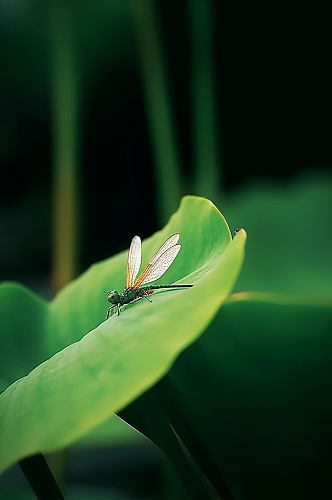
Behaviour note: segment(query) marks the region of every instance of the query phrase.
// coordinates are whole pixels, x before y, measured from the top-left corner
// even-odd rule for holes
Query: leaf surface
[[[224,205],[224,213],[231,228],[244,227],[250,236],[246,252],[246,260],[236,285],[236,290],[265,291],[273,293],[298,294],[319,297],[332,295],[332,232],[329,228],[331,224],[332,188],[332,176],[322,172],[312,172],[287,183],[263,182],[245,187],[232,194]]]
[[[224,305],[202,336],[180,355],[167,375],[120,414],[131,424],[136,426],[168,453],[168,443],[159,438],[159,427],[171,426],[198,463],[210,482],[223,498],[240,498],[246,500],[309,498],[323,498],[330,489],[330,477],[332,438],[331,424],[332,416],[332,363],[332,304],[331,300],[307,300],[268,294],[243,293],[233,295]],[[159,413],[163,412],[165,422],[154,426],[153,407],[152,402],[159,405]],[[143,415],[149,415],[149,422],[142,422]]]
[[[152,294],[153,305],[143,300],[124,309],[119,316],[104,320],[107,307],[103,290],[111,288],[122,290],[125,279],[127,251],[95,265],[60,292],[49,306],[40,305],[40,313],[30,312],[28,318],[37,316],[36,339],[42,339],[42,348],[36,359],[25,359],[21,365],[14,356],[5,365],[16,367],[19,378],[28,367],[32,371],[8,387],[0,396],[0,471],[21,458],[39,451],[51,451],[69,444],[111,416],[162,377],[180,352],[197,338],[211,320],[232,289],[242,263],[246,236],[244,231],[240,231],[232,242],[227,224],[215,206],[205,198],[186,197],[165,228],[142,243],[143,266],[171,233],[180,232],[182,248],[176,260],[162,279],[162,283],[194,283],[194,288]],[[25,317],[19,314],[13,330],[5,329],[5,335],[13,335],[12,344],[20,343],[26,323]],[[36,306],[36,298],[20,287],[19,292],[31,306],[31,312]],[[13,285],[3,285],[2,296],[10,294]],[[35,368],[35,361],[51,354],[55,354]],[[35,343],[32,328],[29,324],[31,344]],[[13,322],[11,316],[7,314],[6,321]]]

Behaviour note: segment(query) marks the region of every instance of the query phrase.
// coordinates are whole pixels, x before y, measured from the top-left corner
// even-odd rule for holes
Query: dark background
[[[331,76],[330,67],[331,31],[328,24],[328,13],[323,4],[239,2],[213,2],[213,50],[221,163],[219,188],[222,196],[258,179],[290,179],[298,174],[317,168],[330,170],[332,161],[331,138]],[[137,45],[127,2],[121,7],[107,7],[106,2],[73,2],[72,8],[78,51],[78,67],[80,100],[80,157],[82,233],[81,270],[93,262],[126,247],[134,233],[146,237],[158,227],[155,204],[153,161],[137,56]],[[1,236],[0,273],[2,279],[18,279],[29,284],[39,276],[48,276],[50,270],[52,190],[52,134],[50,100],[50,77],[47,15],[41,3],[27,1],[13,4],[2,1],[0,17],[1,71],[0,86],[0,136],[1,202],[0,231]],[[183,172],[187,180],[189,193],[192,170],[191,117],[189,90],[191,53],[187,2],[157,1],[155,5],[160,25],[167,65],[171,101],[173,105]]]
[[[247,281],[252,289],[270,280],[272,291],[306,291],[321,293],[331,289],[326,263],[331,261],[325,231],[330,233],[329,182],[324,190],[317,189],[308,202],[305,193],[314,172],[328,176],[332,166],[331,87],[331,33],[329,11],[325,3],[218,1],[211,2],[213,64],[219,160],[219,179],[216,203],[230,220],[235,220],[232,230],[244,224],[247,215],[253,226],[248,228]],[[66,1],[77,58],[79,202],[80,240],[78,271],[127,247],[133,235],[148,236],[161,226],[157,209],[156,168],[133,19],[129,0],[77,1]],[[54,128],[52,102],[53,85],[49,1],[25,0],[14,2],[0,0],[0,280],[19,280],[46,298],[51,296],[53,200],[54,192]],[[166,66],[167,80],[179,151],[181,170],[185,180],[184,194],[198,194],[193,187],[194,167],[194,117],[191,98],[192,41],[190,15],[191,0],[181,2],[153,0]],[[165,489],[169,472],[158,451],[148,444],[136,447],[113,444],[95,452],[78,450],[71,453],[69,472],[71,483],[122,489],[143,498],[154,498]],[[252,206],[252,193],[242,197],[244,191],[263,184],[272,188],[262,190],[262,201]],[[25,484],[17,467],[7,472],[10,495],[17,480]],[[294,202],[297,209],[295,216],[288,211],[299,179],[307,178]],[[322,211],[317,202],[322,191],[324,215],[321,225],[315,224]],[[293,233],[299,247],[287,243],[287,236]],[[296,231],[296,217],[304,215],[301,227]],[[274,269],[281,282],[270,279]],[[295,263],[299,263],[298,272],[291,273]],[[276,229],[280,212],[284,219]],[[309,250],[299,258],[302,246]],[[270,213],[261,208],[269,203]],[[254,250],[263,245],[263,254]],[[262,241],[254,236],[263,232]],[[131,0],[142,5],[145,0]],[[60,40],[62,21],[60,17],[59,28]],[[290,215],[293,223],[287,228]],[[318,273],[316,263],[322,263]]]

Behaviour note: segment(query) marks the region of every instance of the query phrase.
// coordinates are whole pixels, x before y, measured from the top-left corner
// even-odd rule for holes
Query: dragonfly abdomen
[[[181,288],[186,288],[194,286],[191,284],[189,285],[181,284],[179,285],[151,285],[145,286],[140,289],[142,289],[146,292],[149,293],[150,290],[150,294],[153,290],[162,289]]]

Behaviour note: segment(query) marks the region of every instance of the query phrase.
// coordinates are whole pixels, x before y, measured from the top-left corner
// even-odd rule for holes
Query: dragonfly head
[[[112,304],[118,304],[120,301],[120,297],[119,293],[115,290],[114,290],[107,293],[107,300]]]

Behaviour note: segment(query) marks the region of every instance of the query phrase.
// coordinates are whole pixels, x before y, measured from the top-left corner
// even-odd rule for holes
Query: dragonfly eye
[[[108,301],[113,304],[117,304],[119,301],[119,294],[116,290],[109,292],[107,298]]]

